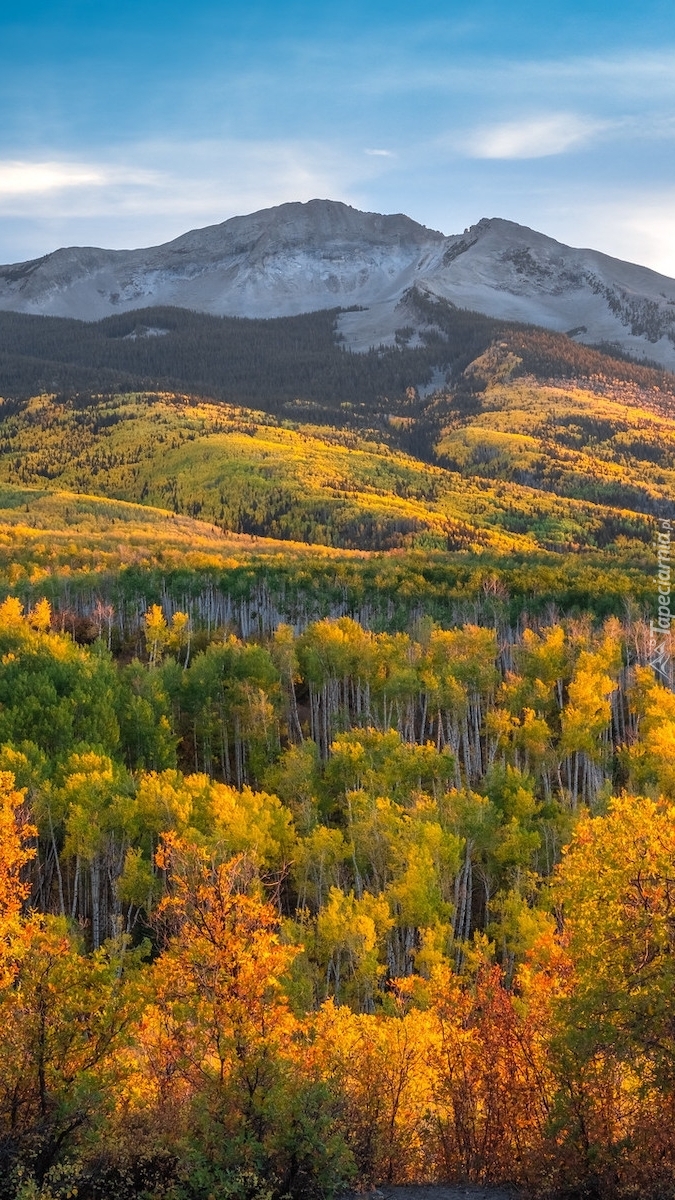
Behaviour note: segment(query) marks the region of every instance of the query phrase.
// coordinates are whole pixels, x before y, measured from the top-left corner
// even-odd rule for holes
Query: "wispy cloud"
[[[230,142],[154,143],[127,147],[119,157],[112,150],[108,161],[72,162],[55,158],[43,161],[0,160],[0,211],[6,214],[26,214],[26,204],[33,213],[117,212],[121,201],[128,210],[162,212],[184,209],[201,210],[242,204],[247,195],[270,202],[281,193],[290,192],[295,199],[301,193],[319,194],[335,186],[345,167],[340,155],[316,146],[286,143]]]
[[[372,157],[391,158],[396,157],[392,151],[386,149],[372,148],[366,148],[364,151],[365,154]]]
[[[44,195],[68,188],[87,186],[101,186],[105,181],[104,173],[100,169],[80,164],[59,162],[40,162],[0,161],[0,197],[18,197]]]
[[[0,160],[0,204],[22,203],[26,198],[53,198],[55,193],[86,189],[101,189],[111,186],[151,186],[161,182],[156,173],[131,166],[112,166],[105,164],[59,161],[55,159],[51,161]]]
[[[389,169],[390,151],[365,155],[361,148],[307,140],[251,141],[215,139],[189,142],[154,141],[110,149],[108,156],[77,162],[51,155],[35,161],[0,160],[0,211],[8,247],[4,249],[0,238],[0,260],[16,257],[10,250],[10,221],[31,222],[34,232],[29,243],[22,237],[20,254],[34,256],[64,244],[81,243],[83,236],[110,247],[159,243],[198,225],[217,223],[230,217],[290,201],[329,198],[340,199],[357,206],[367,204],[367,186]]]
[[[525,84],[536,86],[547,81],[553,84],[567,84],[586,92],[593,92],[606,95],[608,87],[611,93],[625,98],[631,96],[652,101],[675,95],[675,51],[671,46],[661,50],[609,55],[600,54],[547,60],[516,61],[503,65],[512,77],[519,76]]]
[[[599,97],[606,101],[633,99],[651,104],[675,96],[675,49],[667,47],[660,51],[581,56],[524,58],[501,56],[497,53],[455,59],[447,54],[442,62],[435,61],[433,52],[424,62],[403,62],[401,47],[393,46],[390,54],[381,56],[385,64],[367,71],[355,71],[349,87],[354,91],[385,96],[401,93],[434,93],[445,95],[503,96],[506,88],[509,94],[573,93]],[[333,83],[329,66],[323,73],[325,86]]]
[[[528,159],[560,154],[583,146],[599,133],[610,127],[611,123],[584,117],[571,113],[555,113],[546,115],[528,117],[517,121],[496,124],[477,129],[466,138],[463,147],[471,157],[490,159]]]

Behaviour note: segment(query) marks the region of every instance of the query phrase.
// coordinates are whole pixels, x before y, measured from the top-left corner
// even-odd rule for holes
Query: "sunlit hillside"
[[[493,366],[471,414],[449,407],[436,448],[439,460],[468,477],[519,482],[565,497],[583,498],[607,506],[658,514],[669,512],[675,488],[675,421],[657,409],[654,396],[627,383],[604,384],[599,380],[540,382],[531,377],[509,378],[508,355],[503,356],[506,378],[499,378],[499,359]]]
[[[589,447],[566,452],[566,472],[559,487],[552,487],[544,459],[543,439],[517,430],[546,422],[551,389],[520,384],[486,393],[493,407],[442,428],[438,455],[453,468],[422,460],[357,431],[278,422],[260,413],[168,395],[140,394],[60,400],[41,396],[15,408],[2,424],[0,478],[11,484],[97,495],[162,509],[217,525],[222,531],[354,549],[377,550],[410,547],[507,551],[539,547],[557,551],[600,548],[624,538],[645,544],[651,538],[648,515],[666,504],[671,478],[662,470],[650,481],[645,470],[629,488],[627,478],[632,468],[621,445],[605,453],[606,488],[599,487],[593,421],[606,421],[607,401],[597,401],[598,418],[589,416],[595,398],[588,392],[583,397],[591,432],[574,435]],[[646,436],[638,427],[642,418],[637,413],[632,448],[661,436],[667,449],[673,426],[667,418],[650,417]]]

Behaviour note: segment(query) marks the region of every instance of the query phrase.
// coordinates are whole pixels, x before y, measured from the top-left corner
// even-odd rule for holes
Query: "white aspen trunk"
[[[80,856],[77,854],[73,888],[73,894],[71,910],[71,918],[73,921],[76,919],[78,907],[78,899],[80,875]]]
[[[92,860],[90,867],[91,895],[92,911],[92,941],[94,950],[98,950],[101,944],[100,911],[101,887],[101,868],[100,857],[97,853]]]
[[[65,903],[64,896],[63,881],[58,853],[52,819],[51,808],[48,808],[50,834],[53,851],[58,884],[60,915],[65,917]]]

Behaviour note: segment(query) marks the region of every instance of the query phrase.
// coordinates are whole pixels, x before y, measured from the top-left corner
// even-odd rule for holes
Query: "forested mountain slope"
[[[481,394],[478,414],[446,423],[448,406],[439,401],[434,412],[442,415],[438,451],[453,469],[416,459],[371,436],[329,427],[280,423],[261,413],[192,401],[188,398],[147,393],[57,401],[47,397],[12,406],[0,429],[0,477],[8,483],[98,494],[205,519],[226,531],[367,550],[423,545],[437,549],[602,547],[620,537],[650,541],[649,514],[670,511],[671,465],[675,435],[672,421],[643,409],[597,400],[591,391],[500,385]],[[545,438],[552,439],[547,411],[553,397],[558,402],[560,428],[574,445],[559,448],[565,471],[541,449]],[[517,421],[532,422],[533,434],[518,433]],[[389,418],[390,440],[396,441],[397,418]],[[653,472],[655,446],[662,461]],[[583,408],[582,425],[573,422]],[[501,418],[510,432],[499,432]]]
[[[675,377],[528,327],[499,325],[411,291],[405,302],[426,335],[402,326],[396,348],[354,356],[335,342],[336,312],[264,324],[158,311],[170,333],[153,333],[128,315],[97,326],[10,316],[18,381],[0,404],[0,1193],[2,1200],[204,1200],[331,1200],[351,1184],[447,1182],[517,1186],[533,1197],[619,1199],[674,1195],[673,1068],[674,638],[664,636],[665,669],[653,671],[657,519],[673,516]],[[203,387],[130,386],[169,369],[190,379],[200,365]],[[26,382],[55,365],[72,384],[32,392]]]
[[[520,360],[520,373],[534,372],[538,377],[565,375],[630,380],[652,389],[655,385],[672,394],[674,376],[618,357],[616,348],[605,355],[564,335],[547,333],[534,327],[500,321],[466,310],[412,288],[405,293],[396,309],[395,336],[359,353],[350,351],[342,333],[345,322],[360,315],[335,309],[269,320],[217,317],[175,308],[153,308],[117,315],[95,322],[0,312],[0,395],[7,398],[26,397],[42,392],[129,390],[179,390],[281,414],[310,413],[315,420],[369,423],[386,413],[409,410],[411,391],[426,395],[447,385],[456,387],[468,365],[493,344],[506,341]]]
[[[234,322],[224,362],[260,400],[260,407],[246,408],[175,392],[93,390],[4,400],[0,425],[4,585],[31,601],[47,583],[54,604],[88,622],[99,601],[113,606],[123,625],[137,628],[146,604],[161,599],[168,611],[187,606],[195,620],[232,620],[242,632],[289,619],[300,627],[319,615],[355,615],[381,627],[388,619],[402,628],[415,612],[426,611],[444,621],[467,618],[470,606],[506,595],[512,613],[549,602],[619,614],[631,596],[647,604],[654,518],[672,512],[675,377],[577,344],[572,339],[523,327],[503,327],[412,293],[410,298],[429,332],[428,348],[397,349],[367,356],[348,355],[333,344],[334,313],[277,322]],[[430,348],[456,354],[433,390],[363,391],[359,367],[400,371]],[[77,351],[79,329],[96,332],[96,325],[37,321],[66,360]],[[356,401],[342,401],[343,390],[312,373],[311,362],[329,370],[331,356],[355,371]],[[151,351],[172,336],[126,339],[132,315],[111,319],[112,345]],[[190,342],[201,321],[213,332],[219,320],[174,312],[164,314]],[[263,360],[273,369],[277,350],[283,391],[277,394],[255,364]],[[358,566],[343,552],[328,566],[310,547],[357,552]],[[293,394],[294,374],[306,361],[307,399]],[[372,555],[394,551],[407,556],[386,569]]]

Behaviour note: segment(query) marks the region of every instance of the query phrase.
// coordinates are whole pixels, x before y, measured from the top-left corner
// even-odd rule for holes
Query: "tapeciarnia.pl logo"
[[[659,678],[666,686],[670,686],[671,678],[671,625],[673,618],[671,607],[671,520],[660,517],[656,534],[655,548],[657,559],[657,573],[656,577],[658,605],[656,619],[652,618],[650,625],[650,664]]]

